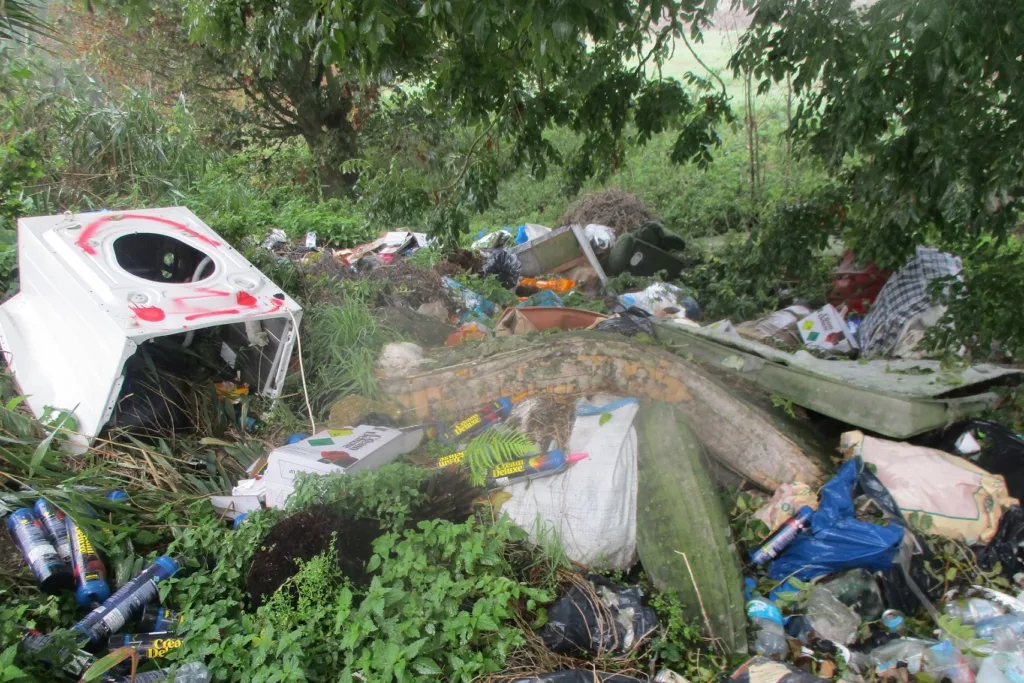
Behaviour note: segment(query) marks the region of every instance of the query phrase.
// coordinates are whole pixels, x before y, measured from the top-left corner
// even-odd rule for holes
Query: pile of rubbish
[[[310,234],[300,249],[276,231],[262,244],[281,258],[330,267],[331,276],[385,282],[375,311],[410,340],[386,345],[376,361],[381,394],[347,396],[334,405],[327,423],[306,432],[275,438],[228,494],[208,497],[225,528],[238,528],[259,514],[277,519],[244,581],[250,607],[258,608],[309,558],[335,547],[339,569],[354,587],[368,584],[379,519],[341,519],[324,503],[296,511],[295,492],[304,486],[399,464],[428,474],[405,529],[432,518],[464,523],[482,503],[523,530],[532,548],[551,547],[572,564],[544,624],[530,630],[536,644],[560,658],[552,669],[504,681],[681,681],[678,673],[652,666],[648,675],[580,669],[638,654],[664,626],[651,606],[650,591],[675,595],[716,656],[744,662],[730,677],[744,683],[899,680],[1001,683],[1024,680],[1024,437],[993,421],[964,418],[985,406],[969,389],[1020,373],[1010,368],[971,368],[971,383],[918,396],[857,381],[872,372],[869,357],[917,359],[923,335],[944,313],[930,298],[933,282],[959,275],[959,259],[926,247],[893,275],[845,255],[828,305],[816,309],[797,303],[755,321],[700,324],[701,306],[677,285],[662,281],[613,297],[606,288],[610,275],[677,277],[687,266],[684,241],[638,210],[621,213],[622,195],[582,201],[559,228],[527,224],[486,234],[435,271],[414,266],[406,259],[431,244],[424,234],[394,230],[355,248],[331,250]],[[249,392],[277,398],[295,353],[301,308],[193,217],[155,212],[80,218],[93,238],[117,241],[143,225],[192,249],[163,291],[116,278],[107,297],[128,302],[114,310],[85,296],[76,306],[92,309],[119,353],[87,378],[55,380],[18,350],[15,378],[24,385],[46,387],[45,404],[28,403],[39,417],[56,406],[76,406],[84,445],[129,414],[117,406],[146,397],[133,368],[150,366],[152,341],[172,337],[191,354],[210,349],[230,369],[212,383],[219,401],[239,408],[235,428],[252,432],[260,422],[241,408]],[[123,577],[114,576],[86,533],[53,502],[41,497],[32,506],[9,511],[6,527],[43,593],[73,594],[82,613],[69,638],[25,629],[21,645],[76,679],[103,656],[156,661],[182,645],[181,616],[159,606],[159,585],[182,570],[182,558],[161,556]],[[86,240],[78,267],[142,277],[141,252],[115,259]],[[48,221],[37,229],[77,245],[82,225]],[[211,681],[206,662],[179,667],[174,682]],[[688,346],[653,348],[665,329],[689,331]],[[0,309],[0,329],[28,314],[23,301]],[[620,335],[560,335],[556,343],[527,334],[590,330]],[[836,421],[827,435],[801,411],[823,413]],[[163,667],[134,676],[135,681],[169,680]],[[834,375],[798,363],[807,350]],[[101,680],[129,681],[124,662]],[[127,492],[109,492],[113,505],[132,505]],[[719,494],[723,486],[736,491],[734,509]],[[565,303],[601,303],[605,314]]]

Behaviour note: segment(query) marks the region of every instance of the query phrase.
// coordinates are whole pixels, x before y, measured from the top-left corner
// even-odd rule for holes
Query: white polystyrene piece
[[[258,375],[252,379],[261,394],[276,399],[288,368],[301,307],[187,208],[169,208],[25,218],[18,221],[19,293],[0,307],[0,347],[29,407],[39,417],[49,409],[73,411],[84,446],[97,436],[110,418],[122,384],[124,364],[146,340],[205,328],[239,324],[242,345],[256,320],[275,342],[270,347],[274,355],[258,357]],[[119,262],[114,249],[115,240],[126,235],[170,236],[209,257],[213,264],[202,265],[199,282],[159,282],[129,273]],[[260,347],[251,347],[247,352],[258,353]]]

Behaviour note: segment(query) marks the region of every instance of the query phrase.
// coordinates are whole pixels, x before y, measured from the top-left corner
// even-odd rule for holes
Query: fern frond
[[[495,466],[536,452],[536,447],[530,439],[515,429],[503,427],[488,429],[470,441],[466,448],[466,454],[463,462],[467,464],[470,470],[470,479],[473,485],[481,487],[485,484],[488,472]]]

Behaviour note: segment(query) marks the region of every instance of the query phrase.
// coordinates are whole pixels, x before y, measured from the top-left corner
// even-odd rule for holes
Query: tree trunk
[[[342,125],[329,129],[326,123],[303,131],[303,136],[316,163],[322,191],[325,197],[336,197],[349,196],[358,177],[357,173],[343,173],[341,167],[343,163],[357,157],[358,147],[355,133],[348,121],[344,120]]]

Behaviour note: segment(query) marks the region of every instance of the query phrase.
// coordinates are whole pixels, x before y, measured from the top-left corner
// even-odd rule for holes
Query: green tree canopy
[[[754,20],[731,63],[736,70],[752,70],[764,89],[789,77],[800,98],[790,133],[824,161],[832,173],[845,179],[856,205],[865,210],[854,242],[862,252],[887,265],[898,265],[919,243],[930,242],[954,249],[970,244],[980,235],[1003,237],[1016,220],[1024,190],[1024,60],[1024,16],[1020,4],[1003,0],[928,0],[880,0],[868,6],[852,0],[761,0],[754,4]]]
[[[302,136],[320,159],[326,184],[334,190],[344,186],[343,163],[358,154],[360,123],[398,87],[414,90],[428,115],[442,116],[476,131],[468,155],[505,140],[512,163],[542,175],[552,163],[567,166],[570,186],[577,187],[586,177],[620,165],[624,157],[623,139],[632,124],[641,143],[664,129],[679,129],[672,159],[707,164],[718,141],[713,125],[728,113],[724,93],[712,93],[704,82],[694,78],[689,89],[677,80],[662,77],[660,67],[683,32],[707,19],[704,0],[534,0],[512,3],[500,0],[184,0],[190,36],[207,50],[263,110],[267,129],[281,136]],[[545,130],[555,125],[568,127],[580,134],[581,145],[566,159],[542,136]],[[467,164],[454,167],[451,188],[464,188]],[[495,183],[469,183],[477,194],[493,192]]]

